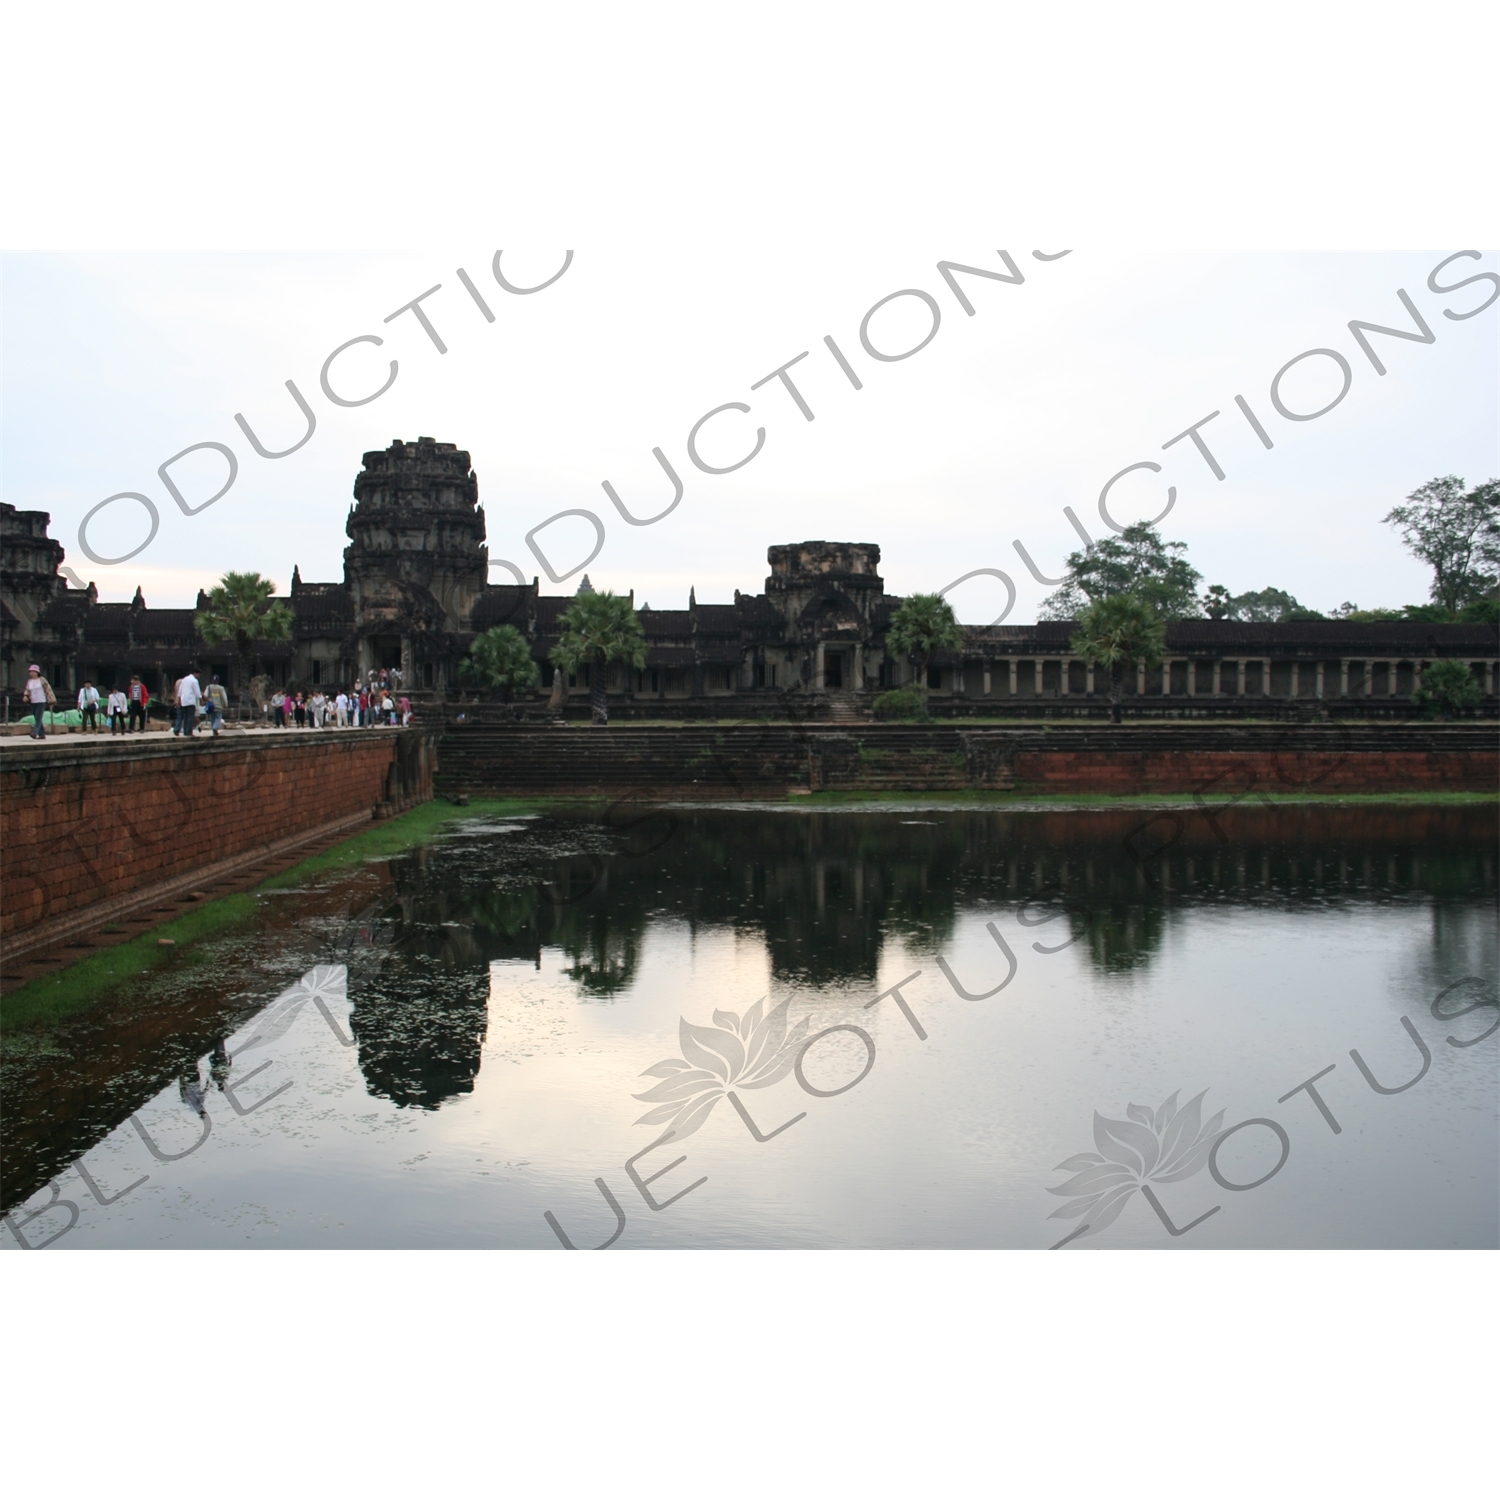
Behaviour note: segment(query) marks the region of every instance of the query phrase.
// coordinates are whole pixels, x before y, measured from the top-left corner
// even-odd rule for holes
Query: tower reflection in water
[[[379,969],[354,987],[352,1029],[369,1093],[428,1110],[472,1090],[485,1039],[491,963],[540,963],[543,950],[560,950],[580,1001],[609,1002],[634,984],[652,925],[724,930],[765,945],[774,982],[805,994],[873,984],[887,942],[936,958],[967,911],[1012,911],[1043,954],[1076,946],[1102,974],[1150,973],[1176,910],[1193,907],[1298,909],[1418,900],[1433,903],[1435,928],[1465,923],[1460,907],[1493,910],[1497,872],[1489,817],[1462,808],[1254,808],[1213,812],[809,812],[694,810],[655,814],[623,832],[604,821],[548,817],[456,837],[392,861],[394,899],[386,913],[392,942]]]

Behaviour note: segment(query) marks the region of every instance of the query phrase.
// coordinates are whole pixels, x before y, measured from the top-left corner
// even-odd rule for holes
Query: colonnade
[[[1132,674],[1127,668],[1127,692],[1132,685],[1135,695],[1191,698],[1270,697],[1329,699],[1406,697],[1421,687],[1423,670],[1433,658],[1334,658],[1314,660],[1267,657],[1200,658],[1177,655],[1166,658],[1155,668],[1138,662]],[[1110,674],[1074,655],[1032,655],[1002,658],[967,658],[960,667],[944,667],[941,692],[971,698],[1058,698],[1108,695]],[[1496,696],[1500,663],[1493,659],[1468,665],[1482,667],[1481,684],[1485,696]],[[1283,692],[1273,692],[1273,668],[1286,670]],[[1056,687],[1044,687],[1048,666],[1056,665]],[[1023,667],[1030,666],[1030,691],[1022,692]],[[979,682],[970,686],[977,669]],[[1181,684],[1174,692],[1173,677]]]

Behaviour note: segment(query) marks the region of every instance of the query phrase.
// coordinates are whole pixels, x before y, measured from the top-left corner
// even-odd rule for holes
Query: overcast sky
[[[426,434],[471,452],[494,558],[541,573],[524,535],[562,509],[588,509],[604,524],[605,545],[587,569],[593,581],[664,608],[761,589],[768,544],[812,538],[876,541],[892,591],[935,590],[976,567],[1003,570],[1018,589],[1012,621],[1032,620],[1044,593],[1012,545],[1018,539],[1050,578],[1079,543],[1062,507],[1100,536],[1099,490],[1114,473],[1145,460],[1110,495],[1118,522],[1153,516],[1178,491],[1163,534],[1185,541],[1205,580],[1241,591],[1275,584],[1315,607],[1397,605],[1426,598],[1427,576],[1380,517],[1426,478],[1454,472],[1475,483],[1497,473],[1496,307],[1459,321],[1495,290],[1485,280],[1441,296],[1428,288],[1429,272],[1462,245],[1409,253],[1180,255],[1065,250],[1045,241],[1011,248],[1023,285],[958,274],[972,317],[936,268],[941,259],[1004,272],[996,250],[945,244],[925,254],[627,254],[581,250],[551,287],[520,297],[498,285],[487,245],[404,255],[11,255],[4,260],[4,497],[48,512],[73,568],[107,599],[127,599],[139,582],[153,605],[182,605],[226,569],[258,569],[285,589],[294,563],[308,580],[341,578],[344,523],[362,452]],[[150,496],[161,518],[157,538],[133,560],[101,567],[78,550],[78,525],[91,506],[122,490]],[[1268,388],[1289,359],[1314,348],[1338,350],[1352,371],[1347,396],[1315,421],[1289,421],[1274,410]],[[861,345],[861,320],[883,296],[924,290],[941,312],[937,334],[909,359],[878,361]],[[239,476],[225,497],[190,518],[172,501],[156,467],[190,445],[209,440],[235,451]],[[932,330],[930,305],[907,295],[874,314],[867,336],[885,354],[909,349]],[[1321,354],[1296,365],[1278,391],[1289,411],[1313,412],[1339,394],[1343,372]],[[93,551],[114,558],[141,543],[149,524],[144,508],[127,499],[104,510],[88,529]],[[1397,290],[1405,290],[1436,337],[1431,344],[1370,335],[1388,374],[1379,376],[1347,327],[1352,318],[1414,330]],[[557,573],[567,573],[595,543],[591,523],[573,517],[536,538]],[[217,451],[199,450],[169,470],[190,505],[212,496],[228,470]],[[653,526],[625,525],[601,487],[608,479],[636,515],[653,516],[671,497],[652,449],[659,446],[686,486],[680,506]],[[317,431],[299,451],[273,462],[256,456],[233,419],[241,411],[267,448],[286,448],[307,430],[284,385],[291,378],[314,409]],[[339,358],[329,381],[348,398],[377,389],[397,359],[396,381],[369,405],[339,408],[320,389],[320,367],[336,346],[365,333],[387,342],[356,345]],[[965,621],[992,619],[1005,604],[1005,584],[984,576],[953,595]],[[517,286],[545,280],[563,263],[562,251],[506,252],[500,270]],[[703,427],[699,457],[720,468],[745,455],[765,428],[762,451],[732,474],[705,474],[687,456],[688,431],[711,408],[739,401]],[[442,354],[414,316],[384,317],[436,284],[422,306],[448,350]],[[1162,445],[1215,410],[1201,435],[1227,476],[1219,481],[1190,439]],[[1446,286],[1498,265],[1495,254],[1452,262],[1437,279]],[[816,418],[809,423],[781,381],[750,387],[805,350],[789,374]],[[1234,403],[1242,394],[1275,444],[1268,451]],[[857,391],[822,341],[831,335],[863,383]],[[495,318],[488,322],[455,273],[463,266]]]

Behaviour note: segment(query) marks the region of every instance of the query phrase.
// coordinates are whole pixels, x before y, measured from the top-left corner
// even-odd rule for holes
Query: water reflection
[[[674,920],[698,927],[726,927],[765,946],[775,978],[788,985],[845,987],[873,982],[885,947],[895,937],[916,953],[940,953],[962,911],[1014,907],[1024,926],[1036,926],[1039,953],[1078,942],[1102,973],[1149,972],[1173,909],[1201,905],[1301,908],[1428,898],[1493,901],[1496,885],[1493,815],[1486,809],[1253,809],[1200,813],[1010,813],[926,811],[920,819],[905,813],[674,811],[669,838],[641,850],[601,822],[547,819],[426,849],[392,869],[399,902],[395,948],[402,959],[451,971],[502,961],[538,961],[543,948],[562,949],[581,997],[605,998],[625,991],[637,976],[645,935],[652,922]]]
[[[652,955],[730,940],[762,954],[772,993],[830,1013],[868,995],[894,954],[919,962],[950,952],[963,924],[1004,913],[1025,965],[1081,963],[1104,983],[1098,992],[1148,1010],[1148,990],[1188,913],[1297,918],[1401,908],[1427,935],[1402,951],[1400,983],[1429,996],[1460,974],[1494,971],[1495,817],[1491,808],[1241,808],[1212,812],[789,811],[766,809],[613,810],[605,815],[469,823],[435,843],[352,873],[330,875],[305,891],[263,900],[255,919],[153,974],[122,983],[107,1005],[7,1043],[4,1058],[4,1204],[27,1198],[164,1091],[191,1116],[216,1119],[231,1065],[225,1042],[287,984],[319,962],[348,963],[348,1045],[367,1099],[385,1101],[397,1117],[444,1116],[497,1082],[479,1077],[511,1017],[493,1008],[497,973],[508,995],[524,992],[531,971],[601,1021],[625,1053],[653,982]],[[632,1062],[609,1087],[628,1099]]]

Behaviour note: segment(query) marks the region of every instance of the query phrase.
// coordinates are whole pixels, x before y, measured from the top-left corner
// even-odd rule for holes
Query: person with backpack
[[[106,705],[111,735],[124,734],[126,730],[126,720],[128,701],[124,691],[117,687],[109,693]]]
[[[228,706],[228,692],[220,682],[218,676],[214,675],[206,692],[205,698],[209,719],[209,724],[213,737],[218,737],[223,726],[224,716]]]
[[[56,705],[55,692],[37,664],[31,664],[28,668],[28,679],[23,690],[25,700],[29,709],[34,715],[34,726],[29,737],[36,739],[46,739],[46,734],[43,722],[44,714]]]
[[[81,718],[81,732],[99,732],[98,711],[100,703],[100,694],[91,681],[86,679],[78,694],[78,708]]]

